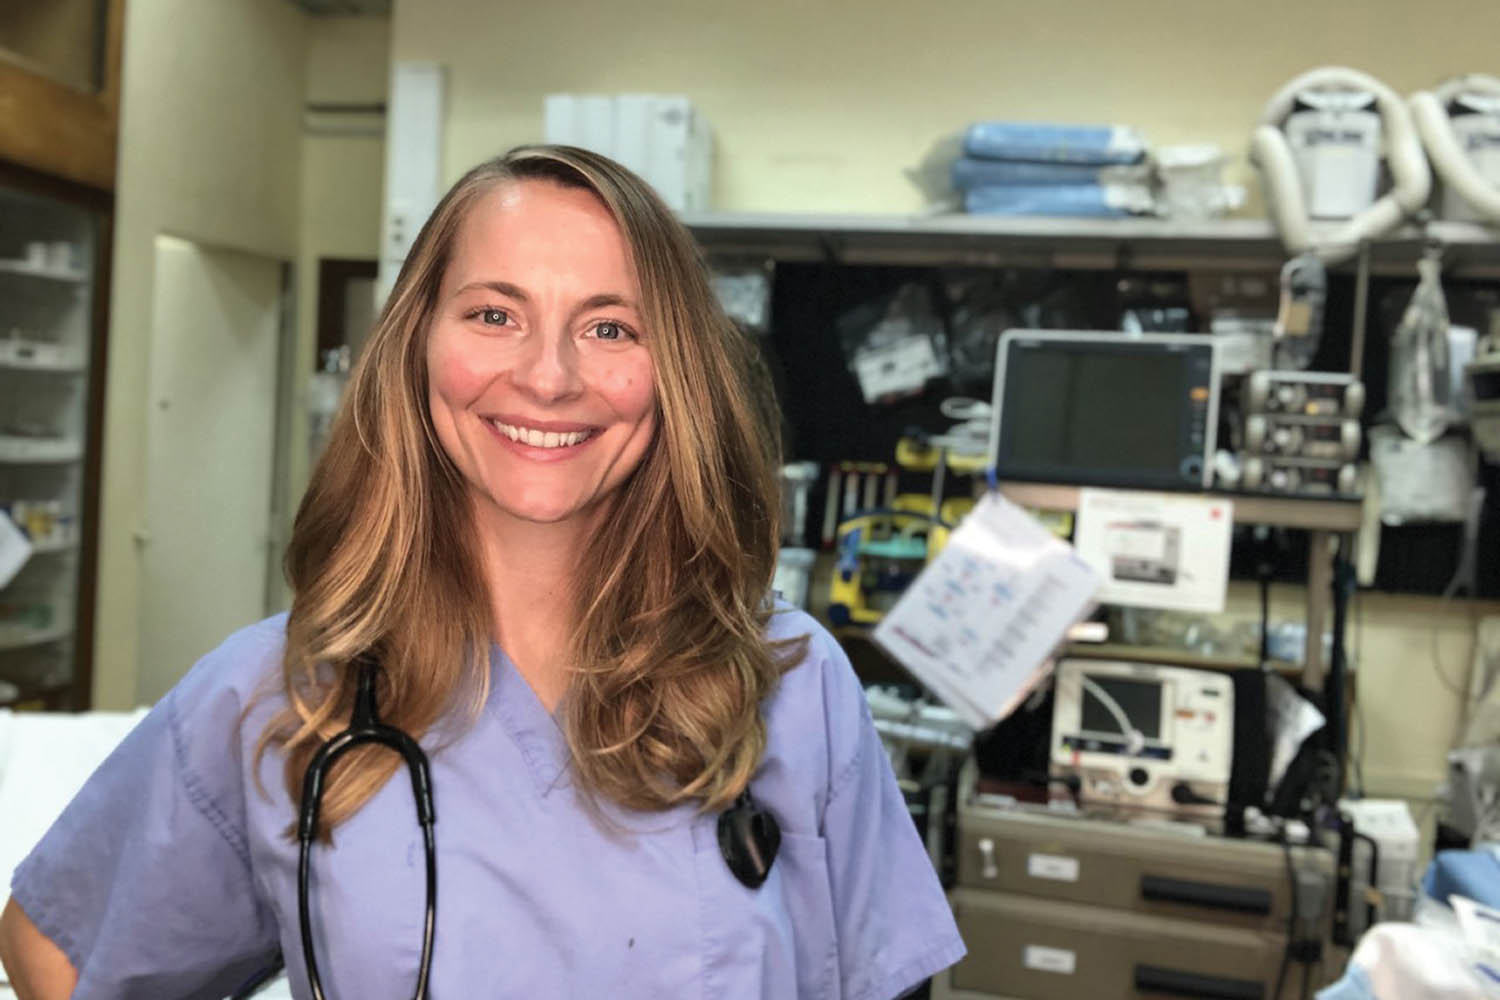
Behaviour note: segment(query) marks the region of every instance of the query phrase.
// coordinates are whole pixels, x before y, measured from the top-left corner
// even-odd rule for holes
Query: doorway
[[[273,258],[210,247],[163,234],[156,239],[146,430],[144,520],[141,551],[139,703],[154,703],[202,656],[234,631],[265,616],[275,463],[278,354],[286,290],[284,263]]]

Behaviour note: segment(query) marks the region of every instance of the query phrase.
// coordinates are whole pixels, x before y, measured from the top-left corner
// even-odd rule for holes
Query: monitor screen
[[[1016,346],[1007,361],[1003,422],[1002,463],[1035,468],[1046,467],[1162,469],[1175,472],[1181,458],[1181,429],[1187,385],[1186,352],[1111,350],[1092,345],[1082,350],[1045,342],[1037,347]]]
[[[1160,739],[1161,734],[1162,684],[1155,682],[1133,680],[1111,675],[1087,674],[1089,678],[1112,698],[1137,730],[1148,740]],[[1080,729],[1086,733],[1108,735],[1121,734],[1121,728],[1114,714],[1099,697],[1085,686],[1082,695]]]
[[[1000,479],[1151,489],[1200,490],[1208,488],[1217,424],[1218,397],[1215,339],[1206,334],[1148,334],[1136,336],[1111,331],[1051,331],[1016,329],[1005,331],[998,345],[994,420],[999,428],[991,443],[991,454]]]

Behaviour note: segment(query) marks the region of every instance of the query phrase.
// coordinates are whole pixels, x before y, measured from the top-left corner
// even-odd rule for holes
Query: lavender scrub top
[[[964,945],[869,717],[861,687],[840,647],[810,615],[781,607],[769,627],[772,638],[809,634],[806,658],[784,676],[765,706],[768,744],[751,792],[780,821],[783,841],[768,880],[756,891],[739,884],[719,854],[715,815],[698,816],[692,807],[645,814],[606,806],[615,830],[589,816],[571,785],[564,734],[499,648],[491,651],[492,693],[477,722],[444,745],[429,739],[436,815],[438,903],[431,995],[440,1000],[459,998],[719,998],[891,1000],[962,957]],[[240,631],[199,662],[106,760],[12,877],[12,894],[38,927],[67,954],[80,976],[75,998],[221,998],[283,949],[295,996],[308,996],[297,914],[297,850],[283,834],[298,814],[283,785],[280,754],[268,750],[254,779],[254,743],[283,697],[255,697],[278,672],[286,619],[278,616]],[[406,1000],[414,989],[424,909],[425,863],[409,778],[403,769],[335,833],[334,846],[313,851],[311,906],[321,979],[330,1000]]]

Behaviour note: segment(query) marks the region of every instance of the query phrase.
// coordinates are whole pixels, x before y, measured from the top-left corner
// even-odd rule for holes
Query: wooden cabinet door
[[[0,158],[39,172],[108,192],[114,189],[119,110],[121,42],[124,0],[5,0],[0,5]]]

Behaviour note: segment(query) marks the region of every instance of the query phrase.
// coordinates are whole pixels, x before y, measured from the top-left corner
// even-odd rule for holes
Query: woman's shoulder
[[[287,614],[283,612],[237,630],[197,661],[174,687],[168,696],[178,712],[189,710],[204,702],[228,699],[247,704],[261,694],[279,689],[280,667],[285,649]]]
[[[266,722],[287,703],[281,683],[281,665],[285,648],[287,616],[284,612],[238,630],[197,661],[163,699],[159,708],[166,713],[172,738],[184,768],[214,770],[219,763],[233,762],[237,771],[248,747],[253,747]]]
[[[853,768],[867,742],[865,736],[870,724],[863,688],[840,644],[816,618],[801,610],[779,602],[766,631],[771,642],[806,638],[801,656],[784,674],[764,708],[768,744],[755,783],[758,796],[773,801],[778,798],[796,814],[800,805],[812,809],[800,818],[815,830],[831,791],[839,785],[841,776]]]
[[[770,701],[770,713],[804,713],[824,707],[828,701],[847,709],[852,694],[859,693],[862,699],[862,690],[842,647],[825,626],[808,612],[778,601],[766,629],[767,639],[776,644],[802,642],[803,647],[797,659],[789,665]]]

